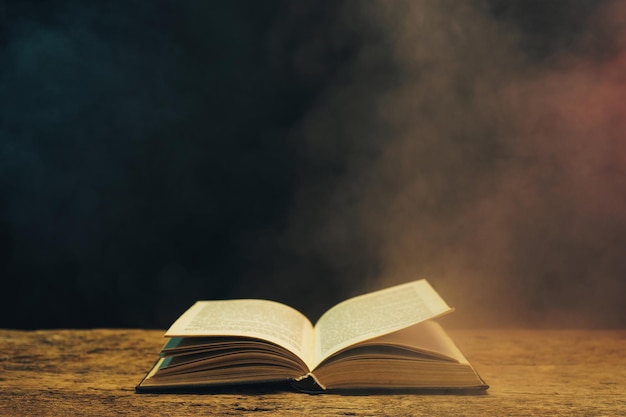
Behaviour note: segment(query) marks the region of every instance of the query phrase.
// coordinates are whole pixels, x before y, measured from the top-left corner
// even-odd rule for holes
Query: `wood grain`
[[[136,394],[134,388],[155,360],[163,341],[163,331],[98,329],[94,330],[0,331],[0,416],[63,416],[158,415],[162,416],[255,415],[276,416],[315,415],[343,416],[387,415],[392,416],[437,415],[441,416],[532,415],[569,416],[573,415],[614,416],[626,415],[626,330],[587,331],[583,330],[526,330],[512,329],[456,330],[448,332],[491,387],[486,395],[375,395],[369,396],[309,395],[300,393],[256,390],[210,394]]]

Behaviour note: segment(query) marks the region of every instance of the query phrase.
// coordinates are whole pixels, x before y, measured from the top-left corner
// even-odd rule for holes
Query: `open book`
[[[137,387],[137,392],[176,391],[204,387],[254,383],[265,383],[290,380],[297,389],[309,392],[379,390],[443,389],[484,390],[487,386],[438,323],[429,320],[452,311],[426,280],[419,280],[348,299],[334,306],[321,316],[315,325],[293,308],[273,301],[248,299],[242,300],[198,301],[174,322],[165,335],[169,339],[162,350],[159,359]]]

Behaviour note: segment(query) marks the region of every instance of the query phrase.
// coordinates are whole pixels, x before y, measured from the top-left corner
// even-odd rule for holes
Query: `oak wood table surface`
[[[97,329],[93,330],[54,330],[32,331],[0,330],[0,416],[99,416],[122,415],[137,416],[282,415],[289,416],[312,415],[347,416],[382,415],[397,416],[421,415],[434,416],[525,416],[529,415],[564,416],[626,416],[626,330],[544,330],[498,329],[448,330],[450,335],[490,386],[485,395],[373,395],[365,396],[311,395],[288,391],[228,392],[206,394],[136,394],[134,388],[154,362],[163,343],[162,330]]]

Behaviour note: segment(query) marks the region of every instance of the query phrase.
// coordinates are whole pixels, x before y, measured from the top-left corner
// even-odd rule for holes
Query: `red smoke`
[[[538,281],[528,285],[526,296],[541,307],[535,312],[531,306],[517,306],[519,319],[529,322],[544,321],[549,324],[598,325],[598,317],[611,317],[620,312],[602,311],[620,303],[616,294],[623,294],[624,257],[626,250],[623,232],[626,228],[626,42],[626,3],[616,2],[591,19],[580,43],[552,58],[548,65],[522,75],[521,80],[506,89],[504,102],[512,103],[513,123],[510,140],[515,150],[511,165],[504,169],[498,191],[477,205],[474,215],[483,218],[481,223],[488,241],[485,246],[497,254],[498,271],[517,280]],[[528,274],[543,273],[545,278],[524,276],[525,266]],[[519,254],[525,252],[533,255],[522,261]],[[515,301],[516,291],[512,291],[506,298]],[[517,260],[510,264],[510,254],[516,254]],[[525,245],[534,245],[534,249],[522,249]],[[516,284],[513,288],[524,288],[524,284]],[[505,304],[503,311],[515,304]]]
[[[557,168],[556,174],[563,192],[563,198],[569,198],[581,216],[590,219],[598,218],[607,221],[625,221],[626,215],[626,31],[622,22],[626,22],[626,3],[616,2],[608,9],[591,20],[583,44],[583,54],[564,54],[556,59],[551,70],[518,86],[516,94],[527,98],[529,120],[522,121],[524,140],[521,151],[529,150]]]
[[[389,232],[390,252],[391,275],[418,273],[431,278],[460,310],[458,321],[475,325],[498,324],[589,326],[606,326],[619,321],[620,294],[624,291],[626,208],[626,47],[626,3],[616,2],[590,18],[584,31],[571,46],[537,64],[524,62],[507,67],[506,63],[516,62],[516,55],[508,49],[497,58],[503,69],[501,80],[476,78],[487,85],[500,85],[493,94],[485,93],[466,112],[485,126],[496,126],[498,141],[504,151],[489,174],[472,180],[474,200],[465,211],[461,208],[444,223],[427,221],[411,232],[405,217],[403,227]],[[447,244],[437,247],[430,258],[422,255],[442,236],[447,236]],[[423,201],[424,192],[408,187],[414,201]],[[478,143],[482,140],[478,130],[471,142]],[[446,132],[446,125],[441,123],[439,132]],[[422,130],[426,120],[414,126]],[[415,161],[421,153],[415,152],[411,156]],[[431,178],[426,184],[436,187]],[[467,132],[474,127],[467,123]]]

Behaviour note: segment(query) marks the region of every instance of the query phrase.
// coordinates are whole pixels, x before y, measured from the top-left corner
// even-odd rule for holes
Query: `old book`
[[[426,280],[418,280],[348,299],[334,306],[321,316],[315,325],[295,309],[273,301],[249,299],[239,300],[199,301],[178,318],[165,334],[166,342],[156,363],[137,387],[137,392],[175,391],[243,384],[268,384],[289,380],[296,389],[309,392],[330,392],[408,390],[484,390],[488,387],[439,324],[432,319],[453,311]]]

